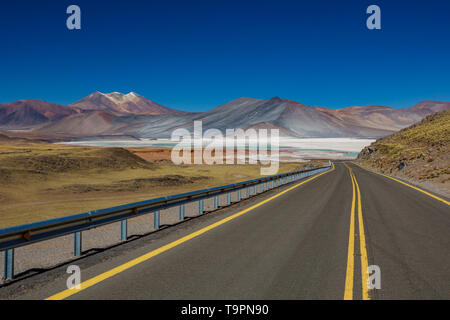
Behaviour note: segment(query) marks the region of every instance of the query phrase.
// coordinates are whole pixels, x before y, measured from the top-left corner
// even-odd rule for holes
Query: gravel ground
[[[61,237],[32,244],[27,246],[16,248],[14,252],[14,270],[15,278],[18,279],[31,275],[44,269],[49,269],[57,266],[80,258],[73,256],[74,242],[74,237],[72,234]],[[93,252],[107,248],[120,243],[120,221],[110,224],[82,232],[82,256],[85,256]],[[143,235],[155,230],[154,225],[153,214],[151,213],[135,218],[129,219],[127,224],[128,228],[128,237]],[[160,211],[160,226],[171,225],[179,222],[179,207],[174,207]],[[190,217],[199,215],[198,206],[198,201],[185,204],[185,217]],[[205,199],[203,205],[204,211],[212,211],[214,208],[214,198]],[[0,252],[0,273],[3,278],[4,270],[4,252]],[[226,206],[226,195],[219,195],[219,206]],[[237,201],[238,192],[233,192],[231,196],[232,202]],[[247,195],[244,189],[242,192],[242,200]],[[1,278],[0,285],[6,281]],[[251,188],[251,194],[253,194],[253,188]]]

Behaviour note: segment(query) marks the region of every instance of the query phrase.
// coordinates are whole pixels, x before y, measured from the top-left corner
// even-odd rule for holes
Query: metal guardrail
[[[258,194],[257,186],[260,186],[259,194],[274,188],[327,170],[332,166],[329,162],[329,166],[300,171],[295,171],[237,183],[181,194],[153,199],[79,214],[1,229],[0,230],[0,251],[4,251],[4,279],[12,280],[14,276],[14,249],[19,247],[69,234],[74,234],[74,256],[80,256],[82,252],[82,231],[121,221],[120,240],[123,241],[127,240],[127,219],[150,213],[154,213],[154,228],[159,229],[160,216],[159,211],[163,209],[179,206],[179,219],[184,221],[184,204],[199,201],[199,214],[203,214],[203,200],[214,197],[214,209],[218,209],[218,195],[227,194],[227,205],[231,205],[231,192],[238,191],[238,201],[241,201],[241,191],[246,188],[246,199]],[[253,186],[253,194],[250,193]]]

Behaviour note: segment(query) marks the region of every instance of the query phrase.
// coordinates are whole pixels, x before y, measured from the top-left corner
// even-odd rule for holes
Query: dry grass
[[[167,161],[147,161],[138,155],[145,154],[148,159],[151,150],[142,149],[129,151],[121,148],[100,148],[67,146],[43,143],[33,143],[22,141],[9,141],[4,139],[0,144],[0,228],[52,218],[154,198],[160,196],[180,193],[252,179],[260,176],[260,165],[191,165],[177,166]],[[279,172],[291,171],[305,164],[289,163],[281,163]]]
[[[397,175],[415,182],[421,183],[422,182],[435,191],[446,195],[450,193],[450,109],[427,117],[419,123],[404,129],[394,134],[381,139],[372,144],[370,147],[363,150],[359,157],[362,164],[376,169],[386,173]]]
[[[418,123],[380,140],[374,144],[380,151],[381,154],[387,154],[393,159],[401,157],[408,158],[418,156],[429,148],[435,147],[439,149],[446,146],[450,143],[450,110],[430,116]]]

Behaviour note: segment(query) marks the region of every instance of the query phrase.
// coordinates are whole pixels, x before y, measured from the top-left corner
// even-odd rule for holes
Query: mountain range
[[[114,92],[106,94],[97,91],[82,99],[70,105],[73,108],[78,108],[87,111],[98,110],[107,111],[116,115],[139,114],[153,115],[162,114],[183,114],[184,112],[166,107],[139,95],[133,92],[127,94],[123,94],[118,92]]]
[[[450,102],[424,101],[406,109],[395,109],[390,107],[374,105],[349,107],[341,109],[308,106],[297,102],[276,97],[266,100],[243,97],[229,102],[205,112],[186,112],[166,107],[133,92],[126,94],[115,92],[105,94],[97,91],[82,99],[67,106],[60,105],[38,100],[22,100],[0,105],[0,129],[4,131],[19,130],[28,134],[53,139],[71,139],[107,136],[131,136],[137,138],[168,138],[176,128],[186,128],[192,132],[194,120],[202,120],[203,130],[215,128],[225,133],[225,129],[244,128],[276,128],[280,130],[280,135],[290,137],[334,137],[379,138],[390,134],[419,121],[428,115],[445,110],[450,109]]]

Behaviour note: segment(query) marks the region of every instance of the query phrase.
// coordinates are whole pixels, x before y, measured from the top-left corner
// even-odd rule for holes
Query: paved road
[[[114,275],[106,274],[95,284],[74,294],[62,293],[69,299],[344,299],[450,299],[450,211],[448,205],[425,194],[382,176],[369,172],[351,164],[337,163],[333,171],[326,173],[203,233]],[[381,289],[369,289],[365,284],[368,275],[362,271],[367,265],[378,265],[380,271]],[[118,262],[112,259],[98,264],[97,268],[103,272],[116,267]],[[59,291],[50,285],[43,292],[55,294]]]

